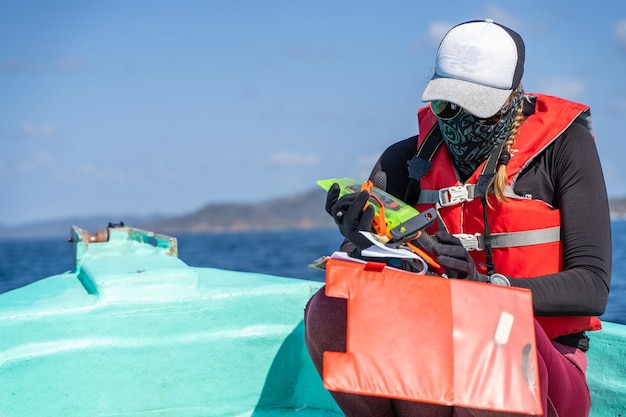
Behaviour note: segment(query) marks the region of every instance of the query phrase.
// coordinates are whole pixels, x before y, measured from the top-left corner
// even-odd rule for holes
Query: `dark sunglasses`
[[[449,120],[453,119],[459,115],[463,109],[462,107],[449,101],[437,100],[433,100],[431,103],[432,112],[439,118],[443,120]],[[496,124],[501,120],[502,116],[508,109],[510,103],[507,103],[493,116],[486,118],[480,118],[469,113],[477,123],[483,126],[492,126]]]

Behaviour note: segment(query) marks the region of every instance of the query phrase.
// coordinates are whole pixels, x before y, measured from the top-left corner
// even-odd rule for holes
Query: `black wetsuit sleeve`
[[[387,148],[383,153],[375,165],[369,178],[374,180],[379,172],[384,172],[387,179],[386,184],[385,191],[402,200],[404,198],[409,183],[408,168],[408,163],[415,154],[417,149],[418,136],[414,136],[395,143]]]
[[[561,215],[561,237],[563,248],[563,272],[539,277],[512,279],[512,285],[531,289],[533,296],[534,311],[538,315],[600,315],[604,313],[607,304],[611,275],[611,242],[610,217],[606,189],[600,162],[593,138],[585,126],[574,124],[552,143],[532,165],[522,173],[514,188],[518,195],[530,195],[559,207]]]

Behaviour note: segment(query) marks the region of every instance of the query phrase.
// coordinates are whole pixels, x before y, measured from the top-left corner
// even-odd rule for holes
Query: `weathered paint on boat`
[[[178,417],[237,416],[336,416],[341,414],[315,372],[303,343],[302,313],[307,300],[322,284],[304,280],[189,266],[177,258],[176,239],[130,228],[109,228],[106,242],[77,228],[73,229],[76,269],[0,295],[0,417],[73,416],[174,416]],[[613,417],[626,414],[624,395],[626,391],[626,327],[606,322],[604,331],[592,333],[592,348],[589,355],[589,378],[594,402],[593,417]]]

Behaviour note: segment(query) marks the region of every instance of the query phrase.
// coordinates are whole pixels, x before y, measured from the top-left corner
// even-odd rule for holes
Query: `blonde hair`
[[[506,170],[506,164],[500,164],[494,176],[488,185],[486,195],[493,188],[493,192],[498,202],[503,203],[509,202],[505,194],[505,190],[508,180],[508,176]],[[521,125],[525,118],[523,111],[523,101],[519,107],[515,118],[511,127],[510,133],[504,145],[504,150],[510,153],[513,147]],[[487,197],[488,207],[493,208]],[[522,88],[521,83],[518,88]]]

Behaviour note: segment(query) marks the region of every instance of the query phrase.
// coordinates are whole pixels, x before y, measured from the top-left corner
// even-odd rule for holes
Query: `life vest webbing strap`
[[[491,248],[507,248],[523,246],[527,246],[557,242],[560,240],[560,226],[527,231],[500,233],[495,233],[491,234]],[[453,234],[459,238],[467,250],[485,250],[484,234]]]
[[[435,204],[439,202],[439,190],[424,190],[422,189],[419,196],[417,203],[418,204]]]
[[[418,148],[416,153],[411,160],[408,161],[408,165],[409,177],[418,181],[425,176],[430,169],[432,164],[432,160],[443,143],[443,138],[437,124],[435,124],[428,133]]]
[[[417,203],[420,204],[437,204],[442,207],[444,207],[472,200],[476,197],[476,186],[473,184],[468,184],[461,186],[455,186],[449,187],[439,190],[422,190]]]
[[[411,160],[408,161],[408,170],[409,182],[407,186],[403,200],[409,205],[413,205],[417,204],[420,193],[420,185],[419,181],[427,174],[431,167],[433,159],[437,151],[441,146],[443,142],[443,137],[442,137],[437,123],[435,123],[426,136],[421,144],[418,148],[416,153]]]
[[[416,156],[425,160],[431,162],[440,147],[443,143],[443,137],[437,123],[429,131],[416,152]]]

